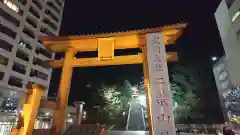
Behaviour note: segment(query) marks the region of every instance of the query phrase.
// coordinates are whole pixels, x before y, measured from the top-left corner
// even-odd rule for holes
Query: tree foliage
[[[99,90],[101,96],[104,98],[105,102],[105,106],[103,107],[104,111],[108,113],[111,120],[112,119],[116,119],[117,115],[118,116],[124,111],[128,109],[128,103],[131,98],[131,91],[128,87],[124,86],[110,85],[111,86],[103,85],[102,86]]]
[[[190,120],[202,119],[203,117],[204,108],[205,106],[200,103],[200,96],[203,89],[199,75],[193,68],[180,65],[175,65],[169,69],[170,82],[170,86],[172,93],[172,95],[174,110],[175,119],[177,123],[189,123],[194,122]],[[122,111],[126,111],[128,107],[128,103],[131,98],[131,89],[132,85],[129,81],[125,81],[123,85],[103,85],[99,90],[101,94],[105,101],[104,109],[110,117],[110,119],[116,119],[120,115]],[[139,90],[141,94],[145,93],[144,84],[143,78],[138,84],[134,84]]]
[[[185,123],[186,120],[192,117],[196,117],[201,114],[199,114],[197,109],[196,108],[197,103],[198,105],[199,99],[199,98],[196,93],[197,89],[199,89],[200,85],[198,79],[197,81],[197,76],[195,71],[192,69],[188,67],[187,68],[183,66],[179,65],[176,65],[169,69],[170,85],[170,86],[172,93],[173,104],[174,110],[175,119],[180,123]],[[141,91],[145,91],[143,77],[142,80],[139,84],[138,89]]]
[[[190,118],[197,117],[197,115],[201,115],[197,112],[199,111],[195,109],[198,102],[199,102],[199,98],[196,94],[195,92],[196,90],[199,86],[199,82],[195,79],[196,77],[196,73],[190,68],[186,68],[182,66],[178,65],[176,65],[176,66],[170,69],[170,79],[172,95],[174,106],[174,112],[175,118],[178,123],[184,123]]]

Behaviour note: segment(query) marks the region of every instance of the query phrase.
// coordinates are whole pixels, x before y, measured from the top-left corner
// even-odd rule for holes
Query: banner
[[[176,131],[175,126],[173,112],[171,91],[170,88],[168,71],[166,55],[164,40],[164,34],[162,33],[150,33],[152,34],[147,34],[147,52],[149,71],[150,89],[151,97],[152,119],[152,126],[154,131],[154,135],[176,135]]]

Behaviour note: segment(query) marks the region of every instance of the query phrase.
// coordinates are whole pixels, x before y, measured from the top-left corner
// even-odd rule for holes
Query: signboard
[[[152,119],[152,125],[154,133],[154,135],[176,135],[175,125],[174,120],[173,112],[171,91],[169,85],[169,79],[167,63],[166,56],[165,46],[164,41],[164,37],[163,33],[150,33],[152,34],[147,34],[147,53],[149,70],[150,88],[151,97]]]

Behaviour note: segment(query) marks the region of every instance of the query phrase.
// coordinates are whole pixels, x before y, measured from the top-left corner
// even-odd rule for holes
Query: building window
[[[24,27],[23,32],[24,33],[30,37],[34,39],[35,37],[35,36],[34,32],[30,29],[26,27]]]
[[[3,65],[7,66],[8,64],[8,58],[4,57],[5,56],[0,55],[0,64]]]
[[[46,50],[40,47],[37,47],[35,52],[37,53],[35,54],[41,54],[45,56],[50,59],[52,58],[52,54]]]
[[[0,32],[4,33],[6,35],[15,39],[16,35],[16,32],[13,31],[7,27],[4,26],[0,24]]]
[[[26,19],[26,20],[28,23],[29,24],[35,28],[37,28],[37,21],[36,23],[37,19],[36,21],[32,18],[28,16]]]
[[[0,13],[1,17],[2,17],[6,20],[11,23],[15,26],[19,26],[20,25],[20,21],[16,19],[16,18],[12,16],[8,13],[6,12],[2,9],[0,9]]]
[[[17,106],[18,100],[17,99],[5,98],[4,99],[4,100],[0,108],[2,108],[0,110],[1,112],[10,113],[16,113]]]
[[[37,70],[33,69],[31,69],[30,75],[31,77],[35,77],[39,78],[43,80],[47,80],[48,79],[48,75]]]
[[[52,19],[56,22],[58,23],[59,20],[57,16],[53,14],[50,10],[46,9],[45,12],[45,14],[49,16],[50,18],[51,16],[51,20]]]
[[[52,22],[48,19],[46,17],[45,19],[44,17],[43,22],[49,26],[54,30],[57,30],[57,26]]]
[[[240,13],[239,9],[234,15],[232,18],[232,22],[233,22],[239,17]]]
[[[40,18],[40,15],[36,9],[35,9],[31,6],[29,10],[29,12],[33,14],[36,18]]]
[[[19,49],[18,49],[16,53],[16,57],[17,57],[27,62],[29,61],[29,57],[28,54],[27,54],[23,51]]]
[[[21,4],[26,5],[27,1],[28,0],[18,0]]]
[[[24,65],[14,62],[12,68],[12,70],[22,74],[25,74],[26,72],[26,67]]]
[[[0,48],[5,50],[9,52],[11,52],[13,47],[14,46],[5,41],[1,39],[0,40]]]
[[[3,3],[11,9],[16,12],[19,12],[19,7],[15,4],[13,3],[9,0],[4,0]]]
[[[60,9],[57,8],[53,3],[54,2],[47,2],[47,5],[51,8],[59,15],[60,13]]]
[[[41,26],[40,32],[41,32],[48,35],[53,36],[55,36],[49,29],[42,27]]]
[[[22,39],[20,39],[19,44],[22,48],[26,48],[30,50],[32,50],[32,48],[30,44]]]
[[[61,7],[62,6],[62,2],[58,0],[54,1]]]
[[[38,0],[32,0],[33,3],[40,9],[42,9],[42,5],[41,4]]]
[[[10,76],[9,81],[8,79],[8,84],[12,86],[19,87],[17,88],[22,88],[23,84],[21,79],[17,77],[14,76]]]
[[[3,80],[5,72],[4,74],[4,72],[0,72],[0,80]]]
[[[34,65],[38,65],[44,68],[48,69],[48,67],[45,61],[42,60],[38,58],[34,57],[33,59],[33,63]]]

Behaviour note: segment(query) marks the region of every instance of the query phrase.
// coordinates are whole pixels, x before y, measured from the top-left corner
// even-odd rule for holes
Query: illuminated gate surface
[[[149,134],[154,135],[176,135],[173,116],[171,92],[169,88],[169,82],[167,65],[167,61],[172,62],[177,61],[177,52],[165,52],[165,46],[174,44],[181,34],[186,26],[186,24],[177,24],[164,27],[116,33],[111,33],[91,35],[87,35],[59,37],[41,37],[41,40],[46,47],[52,52],[65,52],[65,57],[61,60],[52,60],[47,63],[52,68],[62,68],[62,72],[57,100],[54,106],[54,112],[52,130],[52,134],[60,135],[64,126],[65,114],[66,108],[68,104],[68,98],[72,74],[73,67],[81,67],[104,66],[115,65],[138,64],[143,64],[144,70],[144,85],[146,89],[148,112],[148,116]],[[139,48],[143,51],[136,55],[114,56],[114,50],[130,49]],[[86,52],[89,51],[98,51],[98,57],[94,58],[76,58],[75,55],[78,52]],[[30,131],[32,127],[26,127],[25,125],[29,123],[25,120],[23,129]],[[24,119],[35,119],[35,116],[31,115],[27,116],[25,114]],[[28,108],[36,111],[36,106],[33,109],[34,103]],[[44,105],[48,106],[49,105],[46,100]],[[41,104],[37,106],[43,105],[41,101]]]

